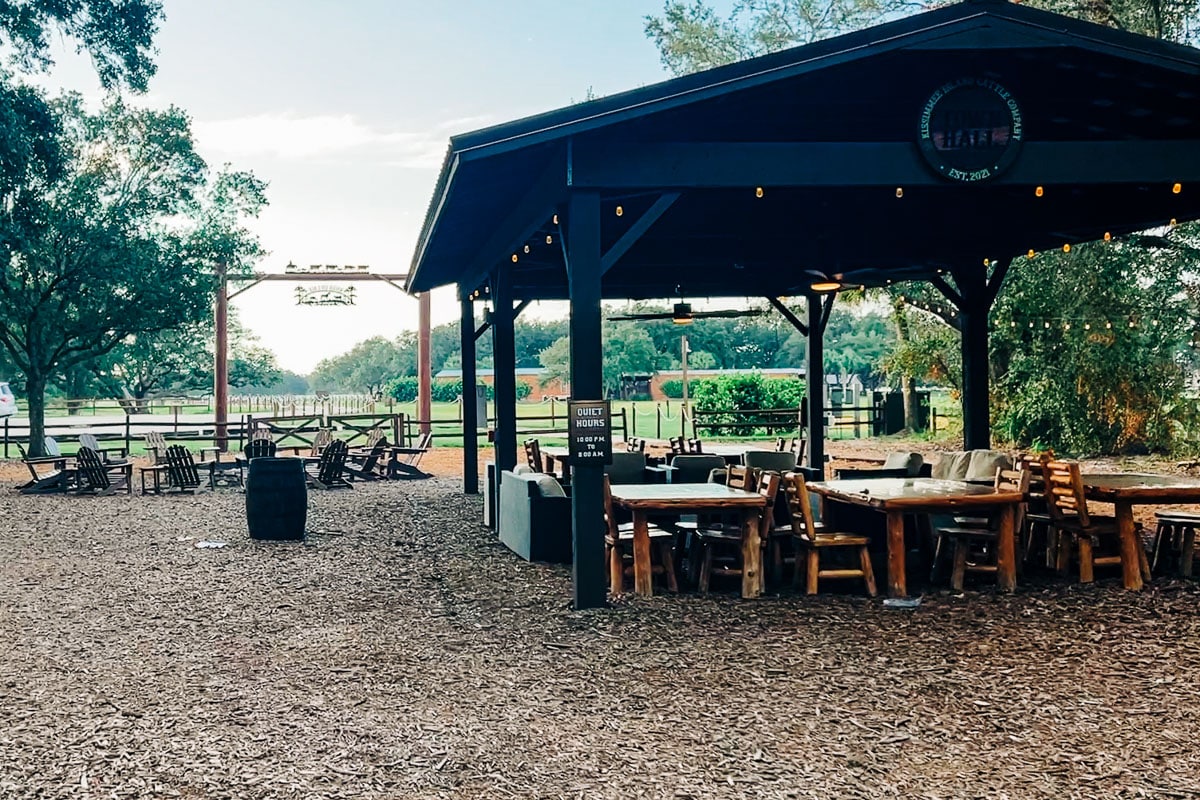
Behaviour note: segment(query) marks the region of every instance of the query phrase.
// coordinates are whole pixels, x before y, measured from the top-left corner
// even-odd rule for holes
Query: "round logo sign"
[[[1020,109],[1011,94],[997,82],[986,79],[964,78],[946,84],[933,93],[923,107],[920,123],[919,140],[920,148],[926,159],[937,172],[949,180],[968,183],[992,179],[1010,165],[1017,156],[1023,136],[1023,125]]]

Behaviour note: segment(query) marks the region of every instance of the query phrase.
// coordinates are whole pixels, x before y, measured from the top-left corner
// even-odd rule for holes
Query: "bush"
[[[698,381],[691,385],[695,411],[705,412],[700,421],[707,423],[742,423],[706,429],[713,434],[752,435],[756,433],[770,433],[795,429],[799,424],[798,420],[789,416],[782,419],[778,416],[730,413],[774,409],[794,409],[799,407],[805,393],[805,384],[797,379],[764,379],[760,373],[745,373]]]
[[[661,390],[666,397],[672,399],[681,399],[683,395],[683,385],[682,380],[678,379],[665,380],[661,385]],[[691,386],[701,382],[699,381],[691,382]]]
[[[409,376],[411,377],[400,377],[392,379],[385,384],[384,391],[386,395],[401,403],[415,402],[418,394],[418,378]]]

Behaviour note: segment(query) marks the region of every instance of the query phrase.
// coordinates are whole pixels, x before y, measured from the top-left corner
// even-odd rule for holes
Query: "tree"
[[[331,359],[322,360],[311,375],[310,382],[314,389],[353,391],[376,395],[382,393],[384,387],[392,378],[415,374],[415,345],[404,348],[382,337],[373,337],[356,345],[347,354]],[[411,338],[415,339],[415,332]]]
[[[177,108],[155,111],[130,108],[119,98],[110,98],[97,113],[89,113],[78,96],[66,96],[51,106],[60,123],[64,165],[62,171],[26,188],[38,192],[39,213],[32,223],[22,225],[0,280],[0,297],[8,314],[0,321],[0,343],[27,377],[31,446],[37,453],[43,436],[45,390],[52,375],[103,355],[134,337],[200,322],[207,314],[213,293],[212,258],[228,252],[235,257],[246,236],[218,230],[231,221],[206,195],[206,164],[194,150],[188,117]]]
[[[702,0],[694,0],[690,5],[680,0],[668,0],[661,16],[646,16],[644,28],[646,35],[654,41],[665,67],[675,75],[686,74],[808,43],[866,26],[905,9],[923,8],[924,4],[902,0],[740,0],[727,17],[721,18],[713,8]]]
[[[649,334],[638,325],[626,322],[605,325],[603,349],[603,379],[606,392],[611,395],[619,395],[621,387],[623,375],[652,374],[658,369],[661,359]]]

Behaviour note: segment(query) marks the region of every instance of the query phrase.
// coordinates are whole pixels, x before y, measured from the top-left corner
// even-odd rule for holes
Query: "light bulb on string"
[[[511,261],[514,263],[517,263],[519,259],[517,254],[513,253],[511,257]]]
[[[1180,194],[1182,190],[1182,186],[1179,182],[1173,184],[1172,189],[1172,194]]]
[[[546,244],[548,245],[552,244],[553,240],[551,235],[547,235],[545,239]]]
[[[1044,193],[1044,187],[1039,185],[1035,189],[1035,196],[1039,198],[1043,197]]]
[[[755,196],[758,198],[762,198],[764,195],[764,191],[763,187],[759,186],[755,190]]]
[[[1111,242],[1112,238],[1112,236],[1111,232],[1106,231],[1103,236],[1104,241],[1107,242]]]
[[[526,254],[530,253],[530,247],[529,245],[525,245],[522,251]]]
[[[557,214],[554,214],[552,218],[552,222],[555,226],[559,224],[559,219]]]
[[[1089,330],[1092,328],[1091,327],[1090,323],[1085,323],[1083,327],[1084,327],[1085,330]]]
[[[895,194],[896,198],[903,198],[904,194],[904,190],[903,187],[896,187]]]
[[[1026,254],[1028,259],[1033,259],[1036,255],[1034,249],[1029,249]]]
[[[1069,243],[1065,243],[1062,248],[1063,252],[1066,253],[1070,253],[1071,251],[1071,246]]]
[[[1111,321],[1106,321],[1105,328],[1107,329],[1111,329],[1112,325]]]

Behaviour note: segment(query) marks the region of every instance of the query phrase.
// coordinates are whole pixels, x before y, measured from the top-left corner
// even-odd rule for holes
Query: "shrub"
[[[804,396],[804,383],[796,379],[766,379],[759,373],[743,373],[695,382],[691,387],[695,411],[706,412],[701,419],[706,423],[737,423],[706,429],[712,434],[752,435],[761,432],[770,433],[797,428],[798,421],[792,417],[781,418],[777,416],[731,413],[772,409],[797,409]]]

